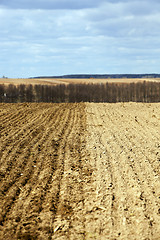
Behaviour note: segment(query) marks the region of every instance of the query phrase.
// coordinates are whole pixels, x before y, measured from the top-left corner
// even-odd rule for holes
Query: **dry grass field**
[[[160,240],[160,103],[118,103],[114,104],[102,103],[36,103],[4,104],[0,103],[0,239],[9,240],[24,239],[53,240],[89,240],[94,239],[101,240]]]
[[[52,78],[32,79],[25,79],[17,78],[19,79],[11,78],[0,78],[0,84],[6,84],[4,85],[12,84],[16,85],[23,84],[28,84],[37,85],[35,84],[49,85],[68,84],[77,84],[100,83],[107,83],[105,82],[114,83],[120,83],[118,84],[126,83],[130,83],[134,82],[134,83],[147,81],[156,82],[160,82],[160,79],[158,78],[121,78],[103,79],[98,79],[94,78],[88,79],[83,79],[79,78],[75,79],[67,79],[63,78],[61,79],[57,78],[50,79]]]

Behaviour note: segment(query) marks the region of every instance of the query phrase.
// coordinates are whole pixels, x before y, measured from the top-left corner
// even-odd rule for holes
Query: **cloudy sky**
[[[57,75],[83,73],[97,73],[101,74],[108,73],[160,73],[160,0],[58,0],[0,0],[0,77],[4,75],[8,77],[26,77],[50,75]]]

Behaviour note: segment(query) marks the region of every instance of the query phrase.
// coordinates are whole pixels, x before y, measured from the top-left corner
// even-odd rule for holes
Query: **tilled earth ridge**
[[[87,140],[87,148],[90,152],[91,165],[94,170],[92,176],[92,184],[89,196],[90,200],[90,206],[89,215],[86,215],[86,227],[94,239],[113,239],[156,240],[160,239],[160,104],[125,103],[111,104],[101,104],[87,103],[87,129],[89,134]]]
[[[84,136],[86,125],[85,108],[85,104],[42,104],[0,104],[0,126],[1,130],[0,141],[0,151],[1,155],[0,164],[0,205],[0,239],[84,239],[85,232],[84,219],[84,185],[90,178],[92,171],[86,159],[88,157],[84,147],[86,145]]]
[[[0,104],[0,215],[0,239],[74,239],[112,239],[158,240],[160,235],[160,151],[160,117],[159,104],[124,103],[112,104],[79,103],[71,104],[65,103],[59,104],[33,103],[31,104]]]

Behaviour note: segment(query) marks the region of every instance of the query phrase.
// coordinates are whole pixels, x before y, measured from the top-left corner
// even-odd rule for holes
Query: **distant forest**
[[[132,83],[127,83],[119,84],[115,83],[95,84],[72,84],[66,85],[62,84],[58,85],[26,85],[22,84],[17,86],[12,84],[8,85],[9,86],[4,85],[0,85],[0,102],[3,103],[33,102],[53,102],[57,103],[62,102],[106,102],[110,103],[123,102],[130,102],[128,101],[137,102],[145,102],[149,103],[154,102],[160,102],[160,82],[148,82],[144,82]]]
[[[160,78],[160,74],[153,73],[151,74],[74,74],[58,76],[46,76],[32,77],[36,79],[39,78],[63,78],[61,79],[69,78],[73,79],[78,78],[82,79],[82,78],[86,79],[93,78],[97,79],[98,77],[98,79],[115,78]]]

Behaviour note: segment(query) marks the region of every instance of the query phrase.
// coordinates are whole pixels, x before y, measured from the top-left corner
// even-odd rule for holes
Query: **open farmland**
[[[158,78],[103,78],[105,79],[99,78],[87,78],[89,79],[83,78],[0,78],[0,84],[4,84],[7,85],[11,84],[18,85],[22,84],[29,85],[29,84],[34,85],[53,85],[66,84],[64,85],[73,84],[95,84],[100,83],[104,84],[108,82],[109,83],[118,83],[116,84],[130,83],[134,82],[135,83],[141,82],[143,83],[144,81],[149,82],[160,82],[160,79]]]
[[[0,103],[0,219],[0,239],[11,240],[20,239],[77,240],[86,239],[119,240],[158,240],[160,235],[160,109],[160,103],[56,103],[22,103],[14,104]]]

